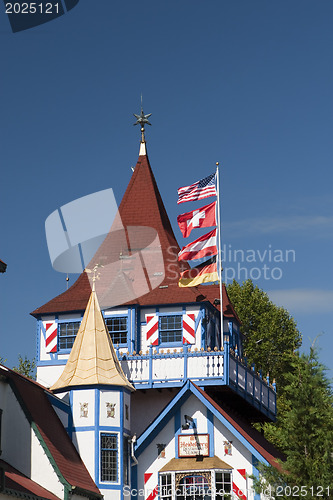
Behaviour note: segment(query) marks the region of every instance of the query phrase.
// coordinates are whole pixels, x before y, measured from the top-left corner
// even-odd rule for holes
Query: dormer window
[[[182,344],[183,336],[183,326],[182,315],[164,315],[166,316],[161,315],[159,318],[159,344]]]

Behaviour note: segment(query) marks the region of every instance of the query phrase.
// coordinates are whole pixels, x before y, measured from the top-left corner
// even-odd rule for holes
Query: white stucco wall
[[[65,367],[65,363],[62,365],[45,365],[37,367],[37,375],[36,379],[38,383],[48,388],[54,384],[60,377]]]
[[[1,447],[2,451],[1,458],[28,476],[30,475],[31,461],[30,447],[31,443],[31,439],[30,424],[27,419],[10,386],[5,382],[0,382],[0,407],[3,411],[2,418],[2,426]]]
[[[31,429],[31,473],[30,475],[31,479],[50,491],[61,498],[64,498],[64,488],[60,481],[40,443],[33,429]]]
[[[72,440],[92,478],[95,478],[95,457],[96,453],[95,446],[95,430],[86,430],[84,431],[73,432]]]

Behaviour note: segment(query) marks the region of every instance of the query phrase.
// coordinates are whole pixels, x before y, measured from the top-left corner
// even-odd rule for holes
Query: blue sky
[[[295,318],[302,333],[305,351],[319,333],[320,359],[333,371],[333,302],[332,101],[333,73],[332,69],[333,5],[330,0],[282,0],[275,2],[264,0],[224,0],[140,1],[80,0],[79,4],[65,15],[39,27],[13,34],[1,3],[0,5],[1,73],[0,125],[1,129],[1,206],[2,222],[0,258],[8,264],[7,273],[0,276],[1,311],[0,316],[1,356],[7,359],[8,367],[16,364],[18,354],[34,357],[36,325],[29,313],[67,288],[64,274],[52,270],[45,238],[44,221],[57,208],[85,195],[111,187],[119,203],[128,183],[138,155],[140,134],[132,113],[139,113],[141,92],[145,113],[152,113],[147,139],[149,158],[179,243],[184,244],[176,223],[177,214],[192,207],[177,206],[177,188],[191,183],[214,172],[216,160],[221,163],[222,237],[226,250],[242,250],[245,256],[255,255],[255,261],[241,263],[241,251],[224,265],[242,281],[252,271],[255,283],[269,293],[275,302],[286,307]],[[270,267],[264,278],[263,265]]]

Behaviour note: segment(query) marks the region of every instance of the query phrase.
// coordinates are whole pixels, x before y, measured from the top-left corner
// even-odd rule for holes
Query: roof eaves
[[[138,439],[136,445],[136,456],[139,456],[142,452],[154,438],[158,433],[161,427],[168,417],[174,414],[178,407],[187,399],[190,385],[188,380],[181,389],[176,395],[165,407],[155,419],[153,423],[148,426]]]
[[[241,425],[228,415],[228,413],[224,410],[208,395],[199,387],[195,383],[191,381],[191,391],[194,387],[193,393],[203,402],[202,397],[206,402],[206,407],[208,403],[211,410],[223,424],[227,426],[237,437],[237,434],[243,444],[247,443],[247,447],[256,458],[260,461],[278,468],[280,468],[280,465],[278,461],[282,455],[277,449],[276,451],[277,457],[273,455],[257,442],[254,437],[250,436],[241,426]],[[273,445],[266,440],[265,440],[269,446],[273,447]],[[253,427],[253,432],[258,432],[254,429]]]

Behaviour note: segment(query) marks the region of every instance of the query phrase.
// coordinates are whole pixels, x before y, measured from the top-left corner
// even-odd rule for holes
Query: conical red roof
[[[90,270],[97,262],[104,266],[101,270],[101,280],[96,283],[96,291],[102,309],[123,304],[153,305],[208,301],[212,303],[219,298],[219,289],[218,285],[179,288],[178,284],[180,272],[189,267],[186,262],[178,262],[177,256],[180,249],[174,234],[164,205],[146,154],[140,154],[135,169],[120,205],[118,214],[109,233],[89,265]],[[72,286],[66,291],[31,313],[35,315],[85,310],[91,291],[91,286],[87,275],[84,271]],[[224,288],[223,299],[224,315],[237,317],[231,305]]]

